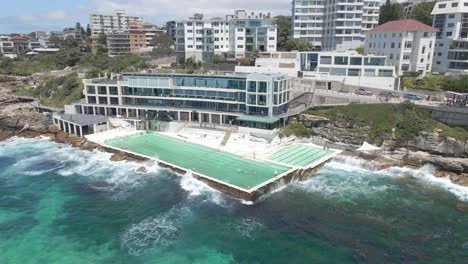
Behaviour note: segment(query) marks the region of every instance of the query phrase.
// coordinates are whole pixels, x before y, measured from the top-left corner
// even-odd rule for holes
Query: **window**
[[[428,32],[424,32],[423,35],[423,37],[428,37],[429,32],[428,34]]]
[[[451,7],[457,7],[458,6],[458,2],[455,2],[451,4]]]
[[[248,88],[248,92],[256,92],[256,89],[257,85],[255,81],[250,81],[249,84]]]
[[[393,54],[392,52],[389,56],[389,59],[392,60],[393,58]]]
[[[320,63],[323,64],[331,64],[332,62],[332,57],[330,56],[321,56],[320,59]]]
[[[410,41],[406,41],[404,47],[405,49],[409,49],[412,48],[412,42]]]
[[[452,36],[452,32],[446,32],[446,36]]]
[[[426,47],[424,45],[422,48],[422,54],[425,54]]]
[[[340,56],[338,58],[338,56],[334,58],[334,64],[339,65],[347,65],[348,63],[348,57]]]
[[[93,86],[87,86],[87,93],[90,94],[95,94],[95,87]]]
[[[362,65],[362,57],[351,57],[350,61],[350,65]]]
[[[260,93],[266,93],[267,91],[267,82],[259,82],[259,86],[258,91]]]
[[[110,95],[117,95],[118,93],[117,87],[109,87],[109,91]]]
[[[395,43],[392,42],[391,45],[392,50],[395,46]]]

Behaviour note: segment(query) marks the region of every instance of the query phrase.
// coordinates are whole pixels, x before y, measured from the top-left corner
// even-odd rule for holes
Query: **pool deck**
[[[254,201],[262,196],[275,190],[293,181],[301,181],[310,177],[327,162],[333,158],[339,151],[322,149],[308,144],[294,143],[285,144],[274,148],[269,155],[256,158],[237,155],[223,150],[213,148],[199,143],[191,142],[177,136],[159,133],[147,133],[143,131],[123,131],[112,134],[88,138],[112,152],[125,152],[139,158],[155,160],[163,167],[167,167],[180,174],[192,173],[193,177],[205,183],[211,187],[231,197],[248,201]],[[232,165],[241,168],[225,170]]]

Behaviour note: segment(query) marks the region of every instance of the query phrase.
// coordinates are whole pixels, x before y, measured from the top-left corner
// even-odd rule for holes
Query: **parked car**
[[[394,98],[398,98],[401,96],[397,93],[388,91],[383,91],[379,93],[379,96],[382,97]]]
[[[422,97],[415,94],[410,94],[408,93],[404,95],[405,100],[406,99],[413,100],[422,100]]]
[[[358,88],[360,89],[356,89],[355,92],[356,94],[360,95],[364,95],[369,96],[373,95],[373,94],[370,90],[362,88]]]

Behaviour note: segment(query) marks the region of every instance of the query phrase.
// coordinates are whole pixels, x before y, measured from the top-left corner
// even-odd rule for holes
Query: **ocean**
[[[362,168],[362,161],[354,158],[329,163],[310,180],[288,185],[253,204],[231,199],[195,180],[189,175],[179,175],[151,163],[147,163],[148,173],[135,172],[142,164],[127,162],[110,162],[108,153],[83,151],[42,139],[24,139],[14,138],[0,143],[0,263],[214,263],[468,263],[468,188],[458,186],[445,179],[432,177],[433,168],[426,166],[420,169],[390,168],[376,173]]]

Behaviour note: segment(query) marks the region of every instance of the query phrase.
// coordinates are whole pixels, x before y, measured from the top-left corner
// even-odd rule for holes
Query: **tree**
[[[86,34],[87,38],[91,37],[92,33],[90,25],[88,23],[86,30]]]
[[[436,1],[432,2],[429,2],[417,4],[415,8],[411,13],[408,18],[414,19],[420,22],[428,25],[432,25],[432,17],[431,13],[436,3]]]
[[[172,47],[174,45],[174,41],[171,36],[165,34],[161,34],[159,35],[154,37],[151,41],[151,45],[157,48],[162,49],[168,49]]]
[[[105,34],[101,33],[98,36],[97,43],[103,45],[107,45],[107,36]]]
[[[393,3],[389,0],[387,0],[385,4],[380,7],[379,25],[381,25],[387,22],[391,21],[400,20],[404,18],[404,10],[402,5],[398,3]]]
[[[281,49],[286,49],[287,42],[289,38],[292,34],[291,33],[291,17],[287,16],[277,16],[274,18],[277,26],[277,45],[278,49],[283,50]]]
[[[52,33],[49,38],[49,43],[54,47],[60,47],[62,43],[62,41],[56,34]]]
[[[290,39],[292,40],[288,40],[286,43],[285,49],[288,51],[296,50],[297,51],[310,51],[314,50],[314,48],[312,44],[299,39]]]
[[[67,36],[63,42],[63,46],[66,48],[74,48],[78,47],[78,41],[72,36]]]
[[[357,49],[356,47],[356,52],[359,54],[363,55],[365,52],[364,48],[362,47],[358,47]]]

